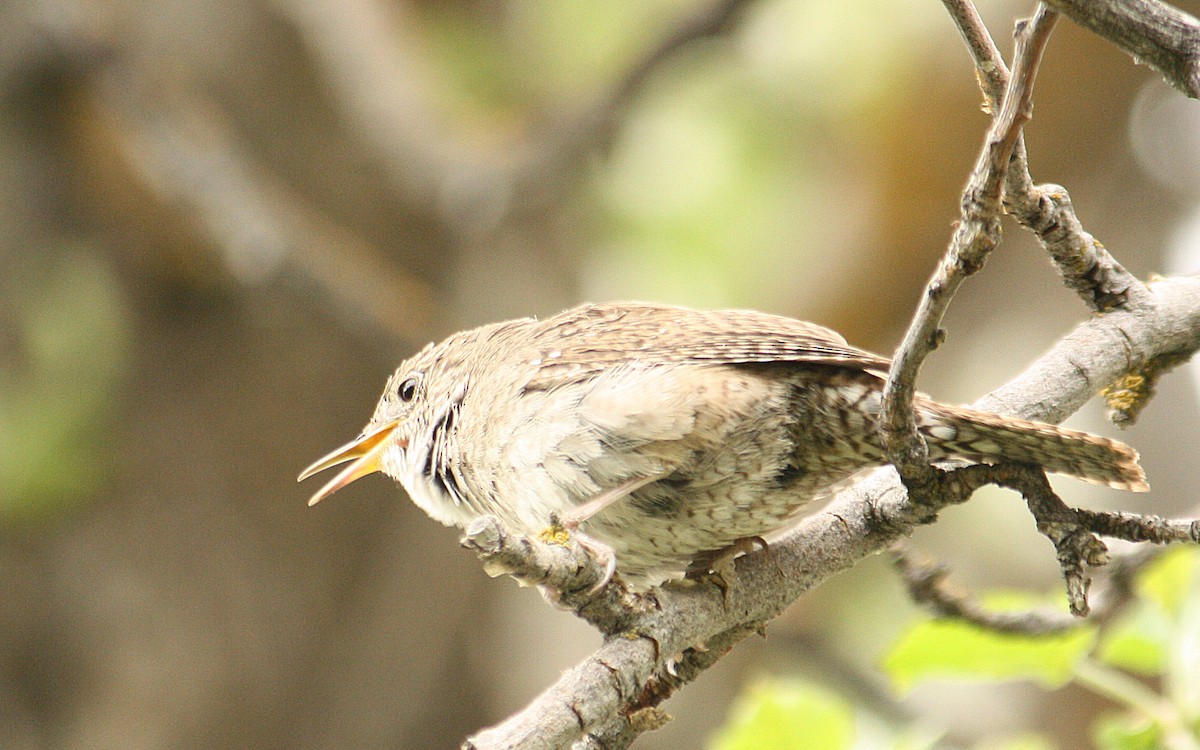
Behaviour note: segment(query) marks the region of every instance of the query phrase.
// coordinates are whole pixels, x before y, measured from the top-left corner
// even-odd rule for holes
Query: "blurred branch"
[[[749,0],[717,0],[683,18],[629,67],[618,81],[575,116],[549,116],[522,138],[501,148],[482,148],[463,132],[454,132],[447,118],[438,112],[426,82],[438,79],[415,36],[407,31],[415,24],[405,17],[405,5],[369,0],[279,0],[274,7],[300,31],[343,111],[391,173],[397,190],[411,200],[431,203],[448,226],[469,238],[491,233],[514,213],[536,204],[539,196],[559,190],[570,176],[578,174],[586,156],[594,149],[605,145],[628,105],[662,63],[692,41],[726,32]]]
[[[981,269],[987,257],[999,243],[1002,187],[1010,159],[1019,139],[1022,125],[1032,116],[1032,88],[1044,49],[1058,15],[1041,5],[1032,21],[1018,23],[1014,71],[1008,82],[1001,109],[994,120],[963,193],[961,215],[948,250],[926,288],[913,319],[895,355],[884,388],[880,431],[886,454],[908,484],[926,485],[935,480],[935,470],[929,465],[927,447],[917,431],[913,406],[916,378],[924,358],[940,344],[944,334],[939,325],[961,283]]]
[[[491,154],[482,152],[464,135],[453,133],[449,119],[435,108],[436,94],[429,90],[429,82],[439,79],[418,36],[411,31],[417,23],[406,15],[407,4],[369,0],[279,0],[273,3],[275,10],[299,32],[351,129],[362,136],[392,176],[392,186],[403,198],[418,203],[435,202],[448,183],[467,170],[485,168]]]
[[[621,631],[608,636],[598,651],[571,670],[521,712],[468,740],[464,747],[545,750],[570,747],[588,735],[600,735],[616,744],[593,743],[589,746],[624,747],[640,732],[633,717],[642,717],[668,693],[701,673],[733,644],[761,628],[807,590],[869,555],[885,549],[921,524],[932,522],[941,506],[966,499],[942,486],[938,497],[907,493],[894,473],[875,472],[838,496],[824,511],[808,519],[766,550],[741,557],[727,578],[728,588],[682,583],[668,584],[652,592],[654,606],[645,608]],[[1149,287],[1152,304],[1117,310],[1081,324],[1021,376],[975,407],[1001,401],[1015,417],[1058,421],[1093,394],[1096,383],[1111,382],[1127,369],[1130,359],[1147,360],[1168,352],[1200,349],[1200,278],[1180,277],[1156,282]],[[1129,350],[1112,344],[1128,341]]]
[[[514,182],[520,192],[546,189],[548,175],[573,172],[592,149],[606,147],[626,110],[663,62],[693,42],[702,39],[728,33],[740,14],[754,0],[716,0],[696,9],[681,19],[660,39],[635,60],[607,92],[600,95],[579,114],[560,124],[546,122],[541,129],[547,131],[530,140],[546,144],[521,166]],[[550,180],[548,184],[556,184],[562,180]]]
[[[1087,625],[1109,621],[1127,605],[1134,595],[1133,581],[1138,571],[1161,554],[1164,548],[1143,548],[1133,553],[1117,558],[1107,566],[1107,587],[1085,620],[1052,611],[1000,612],[987,610],[973,596],[951,584],[948,569],[914,550],[907,540],[900,540],[890,549],[893,562],[914,601],[928,607],[936,617],[960,619],[993,631],[1027,635],[1043,635],[1063,632]]]
[[[914,601],[927,607],[938,617],[960,619],[999,632],[1029,635],[1042,635],[1062,632],[1079,627],[1086,621],[1063,615],[1056,611],[994,612],[986,609],[964,591],[954,588],[949,581],[949,572],[945,567],[935,564],[927,557],[920,556],[903,540],[892,546],[891,553],[894,564]]]
[[[1057,185],[1034,185],[1030,174],[1023,136],[1016,143],[1006,176],[1004,200],[1006,209],[1024,227],[1032,232],[1050,255],[1068,287],[1080,295],[1093,311],[1101,312],[1132,301],[1145,301],[1144,285],[1121,266],[1095,238],[1084,230],[1074,211],[1066,189]],[[977,79],[985,97],[985,109],[996,112],[1010,79],[1009,70],[971,0],[942,0],[958,28],[975,63]]]
[[[217,107],[186,88],[169,85],[157,71],[113,59],[92,74],[92,92],[126,161],[164,204],[178,206],[223,255],[224,265],[236,279],[249,285],[292,272],[311,281],[332,298],[335,308],[351,319],[350,329],[362,331],[364,322],[394,336],[416,339],[422,336],[434,314],[431,292],[425,283],[395,270],[363,237],[330,219],[250,158]]]
[[[1148,64],[1162,74],[1167,82],[1191,98],[1200,98],[1200,23],[1193,17],[1159,0],[1044,0],[1050,5],[1078,24],[1106,39],[1133,56],[1135,62]]]

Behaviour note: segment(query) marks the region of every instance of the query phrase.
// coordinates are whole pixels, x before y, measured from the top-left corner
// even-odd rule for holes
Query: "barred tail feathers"
[[[1130,446],[1108,438],[1046,424],[923,400],[918,405],[919,429],[927,438],[932,458],[958,457],[978,462],[1012,461],[1040,465],[1048,472],[1066,474],[1088,482],[1135,492],[1149,491],[1144,471],[1138,463],[1138,453]]]

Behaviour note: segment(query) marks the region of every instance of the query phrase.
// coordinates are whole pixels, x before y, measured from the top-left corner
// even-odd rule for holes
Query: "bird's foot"
[[[603,572],[598,582],[587,590],[587,595],[593,595],[605,587],[614,578],[617,561],[615,550],[609,545],[594,538],[579,530],[581,519],[569,517],[561,519],[556,516],[551,518],[551,525],[537,535],[539,539],[547,543],[565,544],[568,539],[573,538],[585,552],[603,567]]]
[[[751,536],[737,540],[725,548],[700,553],[694,557],[684,573],[686,579],[712,583],[720,589],[724,597],[728,592],[728,584],[725,575],[733,570],[734,561],[737,557],[751,552],[758,548],[768,550],[768,544],[762,536]]]

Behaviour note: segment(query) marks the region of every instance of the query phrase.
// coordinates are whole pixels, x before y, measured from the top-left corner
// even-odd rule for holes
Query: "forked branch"
[[[961,215],[949,247],[922,298],[913,320],[895,355],[884,390],[881,429],[886,453],[908,486],[923,486],[936,480],[936,474],[928,462],[928,451],[916,428],[913,404],[916,378],[924,358],[938,346],[945,335],[939,325],[961,283],[981,269],[989,254],[999,244],[1002,189],[1011,157],[1020,137],[1021,126],[1031,117],[1033,83],[1057,14],[1041,5],[1032,21],[1018,23],[1014,74],[1009,78],[1001,108],[994,120],[962,196]]]
[[[1005,182],[1004,207],[1022,226],[1033,233],[1051,258],[1067,286],[1078,294],[1094,312],[1103,312],[1124,304],[1145,302],[1145,286],[1118,263],[1102,244],[1084,229],[1075,213],[1066,189],[1057,185],[1035,185],[1030,174],[1024,140],[1022,135],[1014,147]],[[1009,70],[971,0],[942,0],[959,30],[975,64],[977,79],[985,99],[985,110],[995,112],[1010,80]]]

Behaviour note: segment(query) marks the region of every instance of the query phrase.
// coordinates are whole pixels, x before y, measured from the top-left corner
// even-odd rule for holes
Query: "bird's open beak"
[[[346,462],[352,462],[312,496],[307,504],[311,506],[361,477],[382,470],[381,457],[390,443],[389,439],[400,425],[398,420],[383,425],[361,436],[318,460],[303,471],[297,479],[301,481],[319,472]]]

